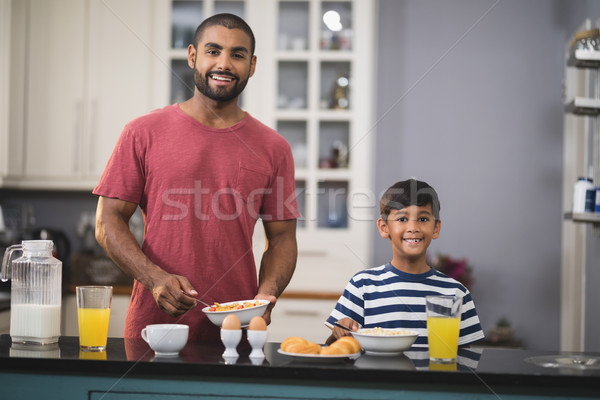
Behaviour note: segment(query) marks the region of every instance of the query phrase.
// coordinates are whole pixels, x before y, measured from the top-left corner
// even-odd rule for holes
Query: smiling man
[[[267,298],[271,303],[263,317],[270,323],[270,313],[278,297],[290,281],[296,264],[297,250],[295,231],[298,214],[295,198],[294,164],[289,144],[280,135],[257,120],[238,106],[238,98],[256,69],[255,39],[251,29],[241,18],[231,14],[218,14],[207,19],[197,29],[193,43],[188,46],[188,64],[194,73],[194,96],[183,103],[171,105],[133,120],[125,126],[101,179],[93,194],[99,195],[96,229],[97,240],[121,269],[134,278],[133,292],[126,319],[125,337],[139,337],[145,325],[160,323],[181,323],[190,325],[190,340],[219,340],[219,328],[213,325],[200,310],[191,311],[196,305],[195,297],[208,303]],[[262,257],[258,281],[252,248],[252,239],[255,223],[260,218],[263,222],[267,238],[267,248]],[[139,205],[144,216],[145,234],[141,248],[128,228],[128,221]]]

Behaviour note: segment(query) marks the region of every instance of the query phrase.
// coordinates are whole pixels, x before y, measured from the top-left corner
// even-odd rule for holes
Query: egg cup
[[[252,360],[253,358],[260,359],[264,359],[265,356],[263,351],[263,347],[267,339],[267,330],[247,330],[247,338],[252,348],[252,350],[249,356]]]
[[[232,330],[221,329],[220,333],[221,339],[225,347],[225,350],[223,354],[223,358],[229,358],[238,357],[239,355],[236,349],[237,346],[240,342],[242,335],[242,329]]]

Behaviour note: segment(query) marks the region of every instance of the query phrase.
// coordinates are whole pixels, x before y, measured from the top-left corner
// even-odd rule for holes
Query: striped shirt
[[[432,295],[455,295],[463,298],[461,323],[460,328],[459,345],[466,345],[482,339],[484,336],[474,304],[469,291],[459,282],[432,268],[428,272],[421,274],[411,274],[400,271],[389,263],[384,265],[359,272],[351,278],[338,302],[325,323],[328,327],[332,328],[334,322],[346,317],[356,321],[361,327],[368,328],[380,327],[385,328],[401,328],[417,331],[419,335],[413,346],[418,347],[428,347],[427,337],[425,296]]]

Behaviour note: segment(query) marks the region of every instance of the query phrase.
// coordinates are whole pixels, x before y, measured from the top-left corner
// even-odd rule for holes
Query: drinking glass
[[[426,296],[427,328],[428,332],[429,352],[430,360],[435,363],[442,363],[451,364],[456,362],[461,316],[462,298],[455,296]]]
[[[80,351],[99,352],[106,350],[111,303],[113,286],[78,286],[76,289],[76,295],[78,315],[79,337],[80,347]]]

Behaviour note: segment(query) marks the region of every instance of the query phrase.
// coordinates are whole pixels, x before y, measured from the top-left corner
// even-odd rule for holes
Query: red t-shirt
[[[285,220],[299,218],[295,196],[294,166],[290,147],[283,137],[246,113],[242,121],[226,129],[214,129],[203,125],[187,115],[175,104],[137,118],[125,126],[94,194],[135,203],[140,206],[145,220],[143,251],[152,261],[168,272],[187,277],[202,299],[208,303],[252,299],[257,294],[257,277],[252,248],[252,237],[255,223],[259,217],[266,221]],[[179,317],[170,317],[158,308],[151,293],[135,280],[126,320],[125,337],[140,337],[141,328],[153,323],[181,323],[190,325],[190,340],[214,340],[219,338],[219,328],[212,324],[198,307]]]

